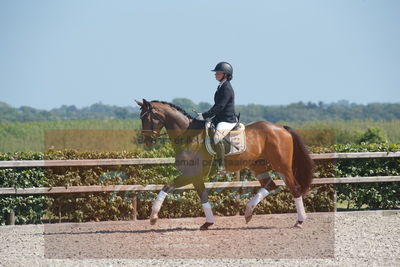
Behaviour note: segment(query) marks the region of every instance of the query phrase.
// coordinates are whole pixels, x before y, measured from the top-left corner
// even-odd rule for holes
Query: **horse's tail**
[[[313,177],[314,163],[310,156],[310,154],[305,145],[303,141],[297,133],[291,128],[287,126],[283,127],[292,135],[294,148],[293,161],[292,167],[295,178],[299,185],[300,185],[301,189],[300,191],[301,195],[305,195],[309,191],[312,181]]]

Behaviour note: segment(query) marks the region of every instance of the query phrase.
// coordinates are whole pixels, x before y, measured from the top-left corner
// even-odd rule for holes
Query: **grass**
[[[105,121],[87,120],[85,121],[70,121],[36,122],[28,122],[24,123],[16,122],[12,122],[0,123],[0,152],[34,151],[36,152],[43,151],[51,146],[51,141],[56,141],[56,146],[67,146],[73,144],[84,149],[90,144],[89,148],[96,145],[96,139],[99,146],[107,144],[113,148],[113,143],[123,144],[128,142],[130,130],[133,135],[135,130],[139,130],[141,127],[140,121],[136,120],[111,120]]]
[[[130,133],[122,130],[138,130],[142,127],[140,120],[85,120],[81,121],[62,121],[40,122],[6,122],[0,123],[0,152],[35,151],[43,151],[51,146],[60,147],[77,146],[83,150],[97,148],[120,150],[126,147],[129,148],[133,147],[132,140],[129,139]],[[277,124],[287,125],[299,130],[308,145],[329,145],[335,143],[356,143],[362,134],[370,127],[379,127],[387,137],[390,143],[400,143],[400,120],[385,121],[363,120],[327,120],[323,121],[297,122],[280,122]],[[55,145],[50,143],[54,141]]]
[[[320,121],[298,122],[287,122],[281,121],[277,124],[287,125],[293,128],[311,131],[315,131],[317,136],[320,137],[318,132],[325,130],[330,131],[331,137],[335,143],[339,143],[343,144],[350,143],[356,143],[359,138],[363,135],[369,127],[376,127],[380,129],[387,137],[389,143],[400,143],[400,120],[382,121],[376,121],[368,119],[364,120],[358,119],[352,120],[326,120]]]

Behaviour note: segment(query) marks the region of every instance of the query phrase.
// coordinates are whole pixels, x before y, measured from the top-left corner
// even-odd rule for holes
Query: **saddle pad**
[[[229,132],[229,134],[228,135],[224,137],[225,141],[225,146],[229,146],[228,153],[225,154],[226,156],[239,154],[245,151],[246,149],[246,144],[245,127],[241,122],[237,130]],[[213,155],[217,154],[213,148],[211,137],[208,134],[208,129],[206,128],[207,135],[205,140],[205,144],[208,152]]]

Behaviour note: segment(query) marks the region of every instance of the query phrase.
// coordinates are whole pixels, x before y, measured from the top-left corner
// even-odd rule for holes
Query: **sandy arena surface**
[[[10,226],[0,226],[0,266],[123,266],[127,265],[146,266],[240,266],[244,265],[257,266],[391,266],[400,266],[400,211],[370,211],[372,212],[310,213],[302,229],[292,227],[296,218],[296,214],[264,215],[256,215],[250,223],[246,225],[242,216],[226,217],[218,217],[215,225],[209,231],[198,231],[205,218],[162,219],[154,226],[150,226],[148,220],[143,221],[82,223],[69,223],[38,225]]]

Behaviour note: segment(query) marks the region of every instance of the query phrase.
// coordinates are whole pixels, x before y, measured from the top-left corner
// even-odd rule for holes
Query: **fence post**
[[[335,184],[333,187],[334,187],[334,212],[337,212],[337,192]]]
[[[131,217],[135,222],[137,219],[137,197],[136,192],[133,192],[132,205],[132,217]]]
[[[235,182],[236,181],[240,181],[240,170],[235,172],[236,176]]]
[[[240,215],[240,209],[239,211],[240,205],[240,196],[242,192],[242,188],[239,188],[237,192],[237,196],[235,197],[237,197],[236,204],[237,211],[235,215]],[[235,181],[240,181],[240,170],[239,170],[235,172]]]
[[[9,210],[11,211],[7,213],[6,218],[6,225],[15,225],[15,211],[13,210]]]
[[[59,204],[59,213],[58,211],[59,223],[63,222],[62,221],[62,215],[61,208],[61,204]]]

